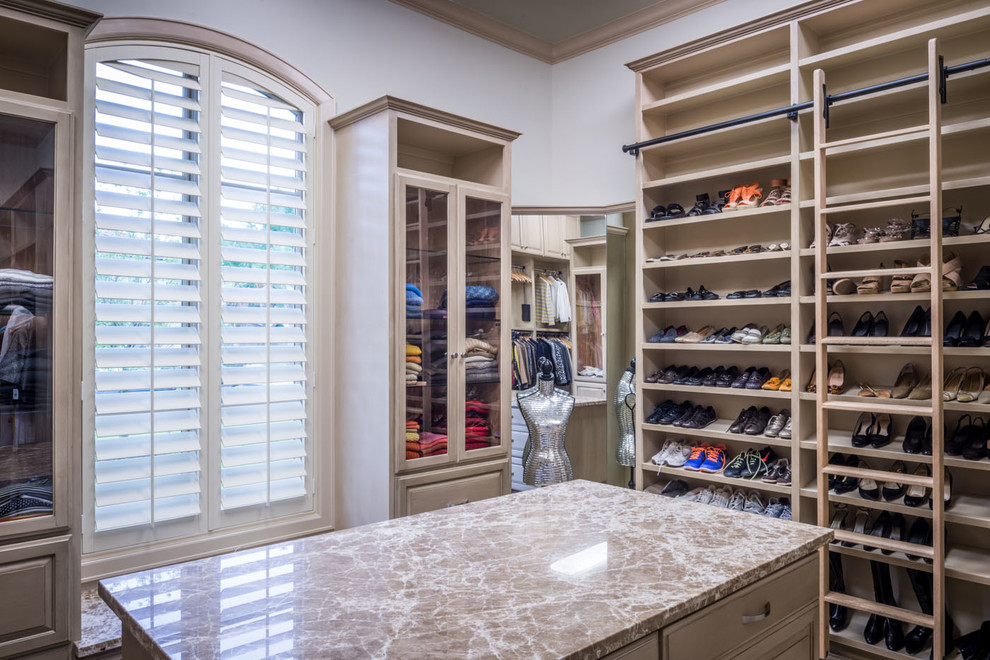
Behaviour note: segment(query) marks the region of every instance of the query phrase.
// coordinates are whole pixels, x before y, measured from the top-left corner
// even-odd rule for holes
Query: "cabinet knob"
[[[459,354],[455,352],[450,355],[451,359],[455,359],[459,357]]]

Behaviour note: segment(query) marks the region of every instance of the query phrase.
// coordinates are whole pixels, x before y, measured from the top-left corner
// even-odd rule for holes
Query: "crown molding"
[[[634,201],[602,206],[512,206],[512,215],[609,215],[635,211],[636,206]]]
[[[391,0],[392,2],[490,41],[552,65],[619,41],[708,7],[721,3],[726,0],[665,0],[556,43],[550,43],[485,15],[447,0]]]
[[[259,46],[228,33],[176,20],[139,17],[113,17],[102,20],[87,38],[87,44],[94,44],[117,41],[163,41],[182,44],[220,53],[248,63],[287,83],[304,96],[318,105],[333,102],[333,97],[317,83],[281,58]]]
[[[0,7],[59,22],[83,29],[87,31],[93,28],[102,17],[102,13],[92,12],[87,10],[51,0],[0,0]]]
[[[385,110],[393,110],[421,118],[434,121],[509,142],[519,137],[521,133],[454,114],[391,96],[386,95],[332,118],[329,123],[333,129],[337,130]]]
[[[553,65],[553,46],[547,42],[499,21],[446,0],[391,0],[392,2],[502,46]]]
[[[861,0],[810,0],[810,1],[748,22],[742,25],[715,33],[701,38],[648,56],[628,63],[625,65],[636,73],[708,49],[724,45],[728,43],[784,24],[835,7],[856,2]]]

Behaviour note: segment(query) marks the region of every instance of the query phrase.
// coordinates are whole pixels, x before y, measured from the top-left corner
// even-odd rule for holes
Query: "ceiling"
[[[604,46],[718,3],[724,0],[391,0],[396,3],[504,46],[552,64]]]
[[[550,44],[558,44],[566,39],[594,29],[635,12],[659,3],[654,0],[452,0],[452,2],[522,31]]]

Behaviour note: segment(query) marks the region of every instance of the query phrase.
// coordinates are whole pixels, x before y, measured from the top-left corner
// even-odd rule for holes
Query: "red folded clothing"
[[[464,408],[468,411],[482,412],[488,412],[490,408],[489,404],[476,400],[467,400]]]
[[[411,451],[407,449],[406,454],[406,458],[407,460],[412,459],[421,458],[422,454],[419,453],[414,451]]]
[[[427,456],[442,455],[447,453],[447,448],[444,446],[434,449],[436,450],[424,451],[423,457]]]
[[[466,449],[469,450],[478,449],[492,446],[491,442],[470,441],[466,443]]]

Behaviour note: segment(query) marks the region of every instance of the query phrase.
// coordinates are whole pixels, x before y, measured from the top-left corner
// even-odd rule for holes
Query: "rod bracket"
[[[939,76],[939,88],[940,100],[943,105],[947,103],[947,83],[948,73],[944,63],[944,57],[940,54],[938,58]]]
[[[786,116],[787,118],[793,122],[797,122],[799,116],[797,111],[791,110],[793,111],[788,112]]]
[[[631,145],[622,145],[622,151],[636,158],[639,154],[639,147],[635,144]]]
[[[824,83],[822,86],[822,90],[824,101],[824,107],[822,111],[826,130],[830,125],[830,106],[832,103],[831,97],[827,94],[827,87]]]

